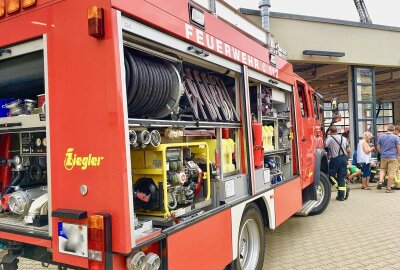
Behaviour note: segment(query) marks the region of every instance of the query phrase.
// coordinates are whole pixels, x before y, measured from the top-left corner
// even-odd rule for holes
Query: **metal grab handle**
[[[11,54],[12,52],[12,50],[10,49],[1,49],[0,52],[0,56],[2,56],[4,54]]]
[[[20,105],[22,101],[19,99],[17,100],[15,100],[10,102],[6,104],[4,104],[3,103],[2,108],[9,108],[7,106],[13,103],[15,103],[16,106],[17,104]]]

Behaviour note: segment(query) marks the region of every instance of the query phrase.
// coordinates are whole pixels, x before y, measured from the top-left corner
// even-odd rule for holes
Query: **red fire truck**
[[[291,64],[286,61],[284,51],[271,41],[267,43],[265,30],[238,13],[223,1],[216,1],[214,9],[209,11],[204,1],[129,0],[0,0],[0,178],[1,198],[0,233],[1,245],[8,250],[1,263],[4,270],[17,269],[20,256],[48,263],[58,264],[60,269],[170,269],[234,269],[253,270],[262,268],[265,249],[264,227],[274,229],[294,214],[308,215],[322,213],[330,202],[330,186],[326,175],[327,163],[322,154],[321,97],[301,78],[295,75]]]

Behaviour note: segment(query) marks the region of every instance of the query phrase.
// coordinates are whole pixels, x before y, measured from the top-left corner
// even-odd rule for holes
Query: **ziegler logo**
[[[75,168],[73,167],[79,167],[82,169],[80,170],[85,170],[89,167],[99,167],[104,157],[98,157],[92,156],[92,154],[87,155],[89,156],[80,157],[73,153],[74,149],[75,148],[68,148],[68,149],[65,156],[64,165],[65,169],[70,171],[71,170]]]

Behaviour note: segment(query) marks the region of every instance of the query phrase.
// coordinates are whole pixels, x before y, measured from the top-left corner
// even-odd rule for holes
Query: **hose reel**
[[[130,49],[125,48],[125,57],[124,61],[125,65],[128,111],[129,117],[141,117],[145,116],[157,118],[162,118],[172,114],[178,113],[180,99],[184,91],[182,82],[178,70],[171,63],[160,60],[155,60],[151,58],[145,58],[140,56]]]

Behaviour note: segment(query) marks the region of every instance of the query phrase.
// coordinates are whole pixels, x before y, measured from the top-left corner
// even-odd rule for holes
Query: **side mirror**
[[[336,97],[332,98],[331,105],[332,112],[333,111],[337,111],[338,109],[337,103],[337,99]]]
[[[319,108],[320,115],[321,113],[323,116],[324,110],[323,104],[322,106],[320,103]]]
[[[332,122],[335,123],[339,122],[341,121],[341,117],[339,112],[337,100],[337,97],[333,97],[335,98],[332,98],[331,104],[332,114]]]

